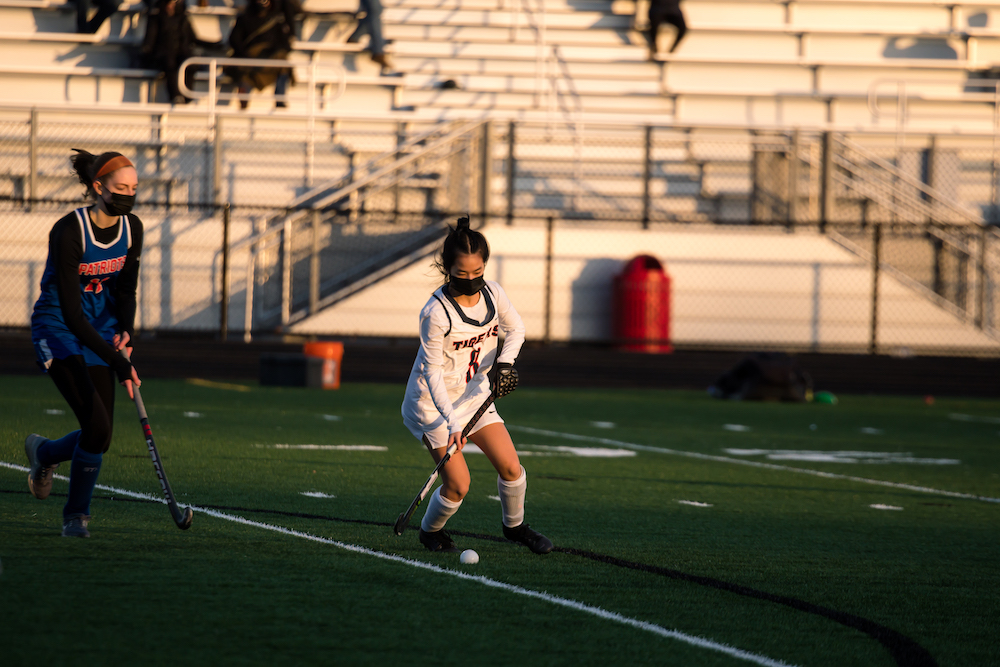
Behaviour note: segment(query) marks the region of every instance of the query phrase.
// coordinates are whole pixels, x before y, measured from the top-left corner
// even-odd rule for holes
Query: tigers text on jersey
[[[420,348],[411,371],[401,411],[405,421],[429,431],[447,423],[450,432],[461,431],[464,423],[490,393],[488,374],[496,360],[513,364],[524,341],[524,324],[501,286],[493,281],[487,281],[475,306],[464,308],[451,297],[446,286],[435,291],[420,313]],[[497,343],[500,330],[505,334],[506,340],[498,358]]]

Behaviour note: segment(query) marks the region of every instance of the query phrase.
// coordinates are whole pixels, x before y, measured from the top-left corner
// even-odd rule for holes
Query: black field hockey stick
[[[173,519],[180,530],[185,530],[190,527],[193,519],[193,512],[190,507],[184,508],[179,507],[166,476],[157,448],[155,444],[142,398],[138,387],[133,382],[133,391],[134,401],[150,455],[163,492]]]
[[[425,498],[439,475],[441,470],[458,448],[458,444],[451,444],[407,509],[399,515],[394,525],[394,531],[396,535],[402,535],[414,513]],[[517,387],[518,376],[516,370],[511,367],[506,374],[497,377],[496,386],[464,428],[462,432],[462,439],[466,439],[472,429],[497,398],[507,395]]]

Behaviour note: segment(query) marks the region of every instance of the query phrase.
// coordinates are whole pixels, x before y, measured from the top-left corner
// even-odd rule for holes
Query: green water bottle
[[[833,393],[826,391],[820,391],[815,393],[814,398],[815,402],[823,404],[836,405],[838,401],[837,397]]]

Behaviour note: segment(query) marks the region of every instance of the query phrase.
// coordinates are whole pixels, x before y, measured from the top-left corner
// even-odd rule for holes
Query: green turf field
[[[352,664],[593,665],[1000,665],[1000,401],[940,399],[931,406],[916,398],[842,397],[837,406],[727,403],[689,392],[520,389],[499,404],[528,470],[527,519],[555,542],[558,551],[543,557],[501,540],[495,473],[483,455],[467,454],[473,477],[471,493],[449,527],[461,546],[479,551],[481,563],[463,567],[455,554],[433,555],[421,548],[414,529],[397,538],[389,528],[432,469],[430,457],[403,427],[399,415],[402,386],[350,385],[336,392],[250,387],[247,391],[149,379],[142,389],[169,480],[182,502],[200,507],[189,532],[176,529],[165,506],[136,496],[161,497],[131,403],[120,393],[114,443],[106,458],[94,502],[90,541],[59,537],[66,482],[57,479],[46,502],[29,496],[23,469],[0,466],[0,665]],[[58,437],[76,425],[54,387],[45,377],[0,377],[0,463],[24,466],[23,439],[30,431]],[[273,445],[368,446],[364,449],[293,449]]]

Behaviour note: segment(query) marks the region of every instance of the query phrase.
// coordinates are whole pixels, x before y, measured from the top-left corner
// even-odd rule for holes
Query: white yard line
[[[336,547],[348,551],[460,579],[586,613],[602,619],[649,632],[665,638],[673,639],[696,647],[721,653],[731,657],[767,667],[794,667],[788,663],[700,637],[687,634],[570,599],[476,575],[440,567],[436,565],[327,538],[214,510],[191,506],[192,510],[220,519]],[[123,496],[166,503],[164,499],[155,495],[98,484],[96,488]],[[28,473],[28,467],[0,460],[0,467]],[[64,475],[54,475],[56,479],[68,481]]]
[[[869,484],[951,497],[977,500],[990,503],[1000,503],[1000,498],[942,490],[913,485],[794,467],[680,450],[636,444],[617,440],[572,434],[514,425],[506,423],[508,430],[584,442],[590,442],[642,451],[681,456],[760,468],[798,473],[833,479],[840,479]]]
[[[254,444],[253,447],[258,448],[267,448],[285,450],[309,450],[332,451],[358,451],[381,452],[388,451],[388,447],[384,446],[366,445],[327,445],[305,444],[275,444],[271,445],[261,444]]]
[[[959,413],[950,413],[949,418],[955,421],[972,422],[977,423],[1000,424],[1000,418],[996,417],[970,415]]]

